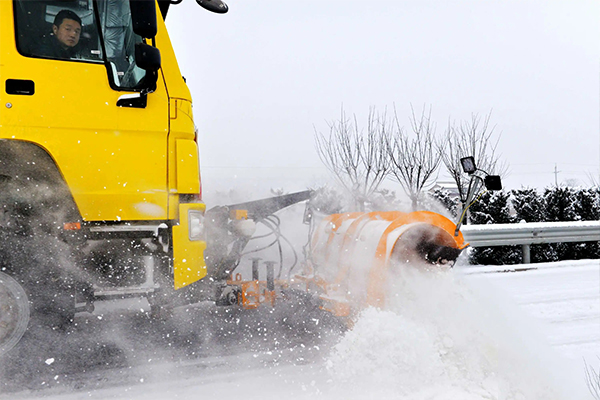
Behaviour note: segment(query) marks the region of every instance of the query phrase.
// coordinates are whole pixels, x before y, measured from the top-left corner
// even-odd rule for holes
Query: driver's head
[[[72,48],[78,44],[81,32],[82,23],[80,17],[72,11],[68,10],[62,10],[56,15],[52,29],[55,36],[58,41],[63,48]]]

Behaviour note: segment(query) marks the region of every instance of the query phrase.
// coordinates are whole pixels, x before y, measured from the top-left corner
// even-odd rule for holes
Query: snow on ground
[[[188,360],[170,361],[120,369],[116,368],[82,375],[80,379],[103,382],[97,385],[83,385],[81,390],[46,390],[14,393],[0,398],[22,399],[43,397],[49,399],[195,399],[214,398],[277,399],[406,399],[410,400],[555,399],[591,399],[584,382],[584,359],[596,366],[600,355],[600,260],[585,260],[532,265],[519,272],[502,272],[502,267],[461,267],[446,273],[422,274],[408,269],[390,284],[395,295],[384,310],[367,309],[333,347],[313,346],[322,357],[306,357],[301,346],[273,351],[263,348]]]
[[[581,260],[550,263],[530,264],[538,269],[514,274],[493,274],[491,281],[509,295],[512,300],[529,315],[535,317],[543,328],[548,342],[555,348],[570,359],[580,361],[583,357],[592,363],[600,356],[600,260]],[[487,276],[477,275],[477,280],[486,280]]]

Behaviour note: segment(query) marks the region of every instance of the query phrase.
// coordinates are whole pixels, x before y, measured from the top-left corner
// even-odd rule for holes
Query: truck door
[[[73,195],[83,219],[89,221],[126,221],[167,219],[167,142],[169,115],[169,103],[164,83],[159,72],[154,92],[140,96],[148,87],[146,72],[136,66],[134,46],[143,39],[133,33],[129,1],[113,0],[41,1],[15,0],[0,2],[0,9],[3,17],[0,35],[2,54],[0,77],[7,82],[2,104],[10,103],[10,108],[2,106],[0,117],[2,122],[1,137],[32,142],[44,148],[55,161]],[[9,20],[5,15],[14,15],[14,21]]]

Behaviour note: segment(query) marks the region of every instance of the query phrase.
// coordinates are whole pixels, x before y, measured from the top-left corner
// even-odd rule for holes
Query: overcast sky
[[[555,163],[559,169],[558,182],[574,179],[587,186],[591,180],[585,174],[600,174],[600,1],[460,1],[438,0],[391,1],[229,0],[230,13],[221,16],[204,11],[192,0],[185,0],[179,6],[172,6],[166,22],[183,72],[192,91],[195,118],[200,134],[200,155],[205,192],[247,185],[267,185],[293,191],[324,181],[327,175],[314,148],[314,129],[327,132],[327,122],[339,118],[341,108],[364,119],[370,106],[390,109],[394,105],[407,124],[411,107],[431,106],[438,132],[442,134],[449,120],[469,119],[472,113],[484,115],[492,111],[491,120],[501,137],[499,149],[511,170],[504,184],[510,188],[553,185]]]

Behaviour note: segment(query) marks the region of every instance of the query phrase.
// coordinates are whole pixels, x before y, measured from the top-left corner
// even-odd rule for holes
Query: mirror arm
[[[485,171],[477,170],[471,174],[471,179],[470,179],[467,193],[465,202],[464,202],[462,211],[456,224],[456,228],[454,234],[455,237],[458,236],[461,227],[466,216],[466,212],[474,198],[474,194],[479,183],[483,183],[486,175]]]
[[[502,186],[500,180],[500,176],[496,175],[491,176],[488,172],[475,167],[475,161],[473,155],[459,159],[464,172],[470,175],[468,190],[464,200],[462,194],[462,188],[459,188],[460,196],[460,200],[462,204],[462,211],[457,221],[454,236],[458,236],[461,227],[465,219],[468,208],[472,205],[475,192],[479,190],[480,185],[482,185],[488,190],[501,190]],[[479,196],[475,201],[479,200]]]

